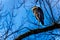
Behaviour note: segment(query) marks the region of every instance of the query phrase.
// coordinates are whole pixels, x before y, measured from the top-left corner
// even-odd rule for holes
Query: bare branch
[[[51,26],[41,29],[35,29],[27,32],[21,35],[17,38],[14,40],[21,40],[26,37],[33,34],[39,34],[37,33],[47,32],[55,29],[59,29],[60,28],[60,24],[53,24],[55,25]]]

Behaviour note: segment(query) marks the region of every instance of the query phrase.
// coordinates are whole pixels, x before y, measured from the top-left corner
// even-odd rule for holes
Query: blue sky
[[[7,37],[7,40],[13,40],[20,35],[27,32],[27,31],[29,31],[29,29],[32,29],[32,30],[35,29],[39,27],[37,25],[34,25],[35,24],[29,23],[29,21],[33,22],[34,23],[38,24],[38,21],[36,19],[33,13],[33,11],[32,11],[32,7],[36,5],[36,6],[39,6],[40,7],[39,1],[37,4],[35,4],[35,2],[34,2],[35,0],[25,0],[25,3],[24,3],[24,0],[0,0],[0,9],[1,11],[0,12],[1,17],[0,17],[0,39],[3,40],[3,38],[7,35],[4,35],[6,31],[9,29],[8,35],[17,30],[20,30],[20,31],[19,31],[9,36],[9,37]],[[43,32],[43,33],[39,33],[39,34],[33,34],[33,35],[31,35],[31,36],[24,38],[23,40],[35,40],[35,37],[36,37],[36,40],[49,40],[50,37],[52,40],[54,40],[54,39],[52,39],[52,37],[55,37],[56,40],[58,39],[58,40],[60,40],[59,38],[60,38],[60,37],[58,37],[56,36],[56,37],[53,35],[48,36],[48,35],[43,35],[43,34],[48,34],[49,32],[47,32],[45,33]],[[58,2],[55,0],[51,4],[53,8],[52,9],[54,14],[54,18],[57,20],[58,20],[58,18],[59,18],[60,14],[59,14],[60,12],[58,12],[59,9],[57,9],[57,6],[59,8],[60,5],[60,2],[58,4],[56,4],[56,6],[53,7],[54,3]],[[49,18],[48,14],[47,13],[42,2],[42,7],[41,7],[44,13],[44,18],[45,18],[44,20],[45,25],[48,25],[48,26],[52,24],[50,23],[51,22],[51,19],[50,20],[48,20]],[[60,31],[57,28],[56,30],[53,30],[51,32],[56,33],[56,34],[60,34]],[[52,15],[50,14],[50,11],[47,4],[45,3],[45,5],[50,15]],[[41,28],[45,28],[46,26],[42,26],[40,22],[40,26]],[[22,6],[21,3],[24,3]],[[1,39],[1,36],[4,35]],[[48,18],[45,17],[47,16]],[[23,25],[22,27],[21,25]],[[27,28],[29,28],[28,30]],[[57,15],[59,15],[57,16]],[[53,36],[51,37],[51,36]],[[45,0],[44,0],[45,1]],[[33,2],[33,3],[32,2]],[[26,28],[27,27],[27,28]],[[22,29],[22,30],[21,30]],[[47,38],[48,37],[48,38]]]

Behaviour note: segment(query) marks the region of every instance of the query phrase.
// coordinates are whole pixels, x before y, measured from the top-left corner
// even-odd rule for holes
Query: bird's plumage
[[[42,9],[39,7],[35,7],[37,6],[33,7],[33,12],[37,20],[42,23],[43,26],[44,24],[44,15]]]

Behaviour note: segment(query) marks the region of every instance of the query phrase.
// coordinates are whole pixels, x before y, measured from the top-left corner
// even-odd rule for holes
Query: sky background
[[[32,7],[36,5],[37,6],[40,7],[39,1],[37,4],[35,3],[35,0],[0,0],[0,40],[4,40],[4,39],[7,36],[6,40],[13,40],[18,37],[19,35],[23,34],[29,31],[29,29],[32,29],[32,30],[38,28],[38,26],[32,23],[35,23],[38,24],[38,22],[35,17],[32,10]],[[23,40],[51,40],[51,39],[54,40],[55,37],[55,40],[60,40],[60,36],[59,37],[54,35],[46,35],[46,34],[49,34],[49,32],[55,33],[54,34],[60,34],[60,29],[55,29],[56,30],[48,31],[48,32],[43,32],[44,33],[34,34],[29,36],[30,36],[23,39]],[[59,19],[59,16],[60,16],[60,2],[58,0],[53,0],[54,1],[50,0],[51,3],[51,6],[52,6],[52,11],[53,11],[53,14],[56,21]],[[40,28],[44,28],[48,26],[51,26],[52,25],[51,19],[49,19],[50,17],[48,15],[45,9],[44,6],[43,2],[42,2],[42,5],[41,8],[42,8],[44,15],[44,24],[47,25],[47,26],[44,26],[40,23]],[[45,3],[45,5],[51,17],[51,14],[49,9],[47,3]],[[56,6],[53,5],[58,1],[58,3],[56,4]],[[8,29],[8,32],[7,35],[5,33],[7,32]],[[18,30],[18,32],[15,32],[16,31]],[[11,33],[13,33],[12,35]],[[57,8],[59,8],[57,9]],[[47,18],[46,17],[47,16]],[[60,23],[58,22],[58,23]],[[45,1],[45,0],[44,0]],[[51,1],[52,1],[52,2]],[[58,11],[59,11],[59,12]],[[14,33],[15,32],[15,33]],[[5,34],[5,35],[4,35]],[[11,34],[11,35],[10,34]]]

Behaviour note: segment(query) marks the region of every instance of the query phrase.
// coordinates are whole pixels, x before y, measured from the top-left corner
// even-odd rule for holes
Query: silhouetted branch
[[[52,7],[52,8],[56,6],[60,1],[60,0],[58,0]]]
[[[46,0],[46,4],[47,3],[50,10],[53,21],[55,24],[55,19],[53,14],[52,7],[50,2]]]
[[[22,40],[22,39],[27,37],[33,34],[39,34],[37,33],[47,32],[55,29],[59,29],[60,28],[60,24],[56,24],[56,23],[53,25],[45,28],[39,29],[37,29],[31,30],[21,35],[17,38],[14,40]]]
[[[49,13],[46,7],[44,0],[42,0],[44,7],[49,17],[50,18],[47,18],[47,17],[45,14],[46,18],[51,20],[49,21],[51,24],[52,20],[52,18]],[[50,22],[50,21],[51,21],[51,22]]]

